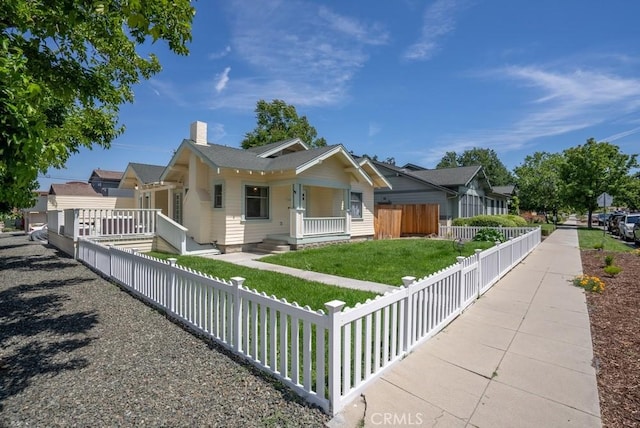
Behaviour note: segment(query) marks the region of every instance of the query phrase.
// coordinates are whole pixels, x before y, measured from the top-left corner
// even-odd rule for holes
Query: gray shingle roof
[[[243,169],[243,170],[266,171],[289,170],[294,169],[339,146],[337,145],[327,146],[290,153],[274,158],[262,158],[254,151],[235,148],[215,144],[199,145],[190,140],[185,140],[183,144],[186,142],[195,152],[199,153],[217,167]]]
[[[160,181],[160,177],[165,170],[165,166],[147,164],[137,163],[130,163],[129,165],[143,184],[155,183]]]
[[[447,168],[439,169],[434,169],[415,171],[408,172],[413,175],[442,186],[458,186],[465,185],[478,174],[482,167],[480,166],[468,166],[464,167]]]
[[[271,143],[265,145],[252,147],[245,150],[260,155],[270,151],[278,148],[279,147],[287,147],[291,143],[300,139],[296,138],[292,138],[290,139],[284,140]]]
[[[504,186],[493,186],[492,190],[495,193],[509,196],[513,195],[515,189],[515,185],[508,185]]]

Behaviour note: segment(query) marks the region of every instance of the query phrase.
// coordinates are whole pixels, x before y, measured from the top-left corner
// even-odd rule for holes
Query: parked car
[[[637,246],[640,246],[640,222],[637,222],[634,227],[633,232],[634,237],[634,241]]]
[[[32,241],[44,242],[44,243],[48,242],[48,228],[47,224],[44,224],[44,225],[36,230],[33,230],[28,233],[29,239]]]
[[[611,214],[607,213],[601,213],[597,215],[596,219],[596,223],[599,225],[606,226],[608,220]]]
[[[640,220],[640,213],[633,214],[628,214],[621,218],[618,223],[619,227],[619,232],[620,236],[624,241],[628,241],[633,240],[633,230],[635,226]]]
[[[619,235],[619,228],[618,223],[621,218],[624,217],[625,213],[613,213],[609,218],[607,224],[607,230],[611,233],[615,235]]]

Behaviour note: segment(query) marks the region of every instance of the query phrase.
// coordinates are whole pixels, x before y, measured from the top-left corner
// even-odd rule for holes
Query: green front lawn
[[[633,245],[629,245],[620,240],[613,237],[609,234],[605,234],[601,229],[578,228],[579,245],[581,249],[593,249],[602,244],[604,244],[603,251],[622,252],[626,252],[634,250]]]
[[[150,256],[165,260],[173,256],[178,259],[177,264],[216,277],[228,280],[232,277],[240,276],[245,278],[244,285],[248,287],[270,295],[274,295],[278,298],[286,298],[289,303],[296,302],[301,306],[308,306],[315,310],[325,309],[324,303],[334,300],[341,300],[347,303],[347,306],[353,307],[356,303],[375,298],[375,293],[338,287],[311,281],[279,273],[254,269],[217,260],[195,256],[179,256],[157,252],[150,252]]]
[[[324,247],[308,249],[264,257],[260,261],[345,277],[391,285],[402,285],[401,277],[410,276],[421,278],[456,263],[456,258],[459,254],[454,247],[452,241],[423,239],[397,239],[393,240],[377,240],[353,243],[330,245]],[[475,249],[487,249],[495,244],[488,242],[466,242],[461,256],[473,255]]]

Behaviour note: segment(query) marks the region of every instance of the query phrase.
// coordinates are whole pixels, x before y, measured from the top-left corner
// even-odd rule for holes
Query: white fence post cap
[[[408,286],[416,281],[416,278],[413,276],[406,276],[401,278],[404,286]]]

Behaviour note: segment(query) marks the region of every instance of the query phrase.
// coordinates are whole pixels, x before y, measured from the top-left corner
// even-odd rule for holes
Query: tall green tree
[[[298,138],[311,147],[321,147],[327,144],[325,138],[317,138],[317,132],[315,128],[310,125],[306,116],[299,117],[295,107],[286,103],[282,100],[275,99],[271,102],[267,102],[263,100],[259,100],[255,110],[257,121],[257,125],[255,129],[245,135],[245,139],[241,142],[242,148],[246,149],[292,138]]]
[[[623,184],[619,186],[619,192],[612,203],[617,206],[623,206],[632,211],[636,211],[640,210],[640,172],[627,177]]]
[[[619,147],[608,142],[598,142],[591,137],[585,144],[570,148],[563,152],[565,161],[560,170],[560,177],[564,183],[564,196],[566,200],[573,208],[586,210],[588,214],[588,227],[591,227],[591,215],[598,208],[597,197],[605,192],[615,197],[619,195],[621,187],[627,182],[630,169],[637,166],[637,154],[628,155],[621,152]]]
[[[514,180],[512,175],[498,157],[496,152],[492,149],[480,148],[473,148],[466,150],[460,154],[453,151],[446,153],[436,167],[438,169],[465,166],[474,166],[479,165],[483,167],[491,185],[497,186],[513,184]]]
[[[560,154],[553,154],[546,152],[536,152],[526,157],[521,165],[517,166],[514,170],[520,205],[522,209],[544,212],[547,217],[547,221],[549,221],[548,213],[557,214],[558,210],[563,207],[562,188],[563,183],[560,177],[560,170],[565,158]]]
[[[176,54],[188,54],[187,44],[191,38],[191,27],[194,11],[189,0],[147,0],[53,1],[12,0],[0,2],[0,201],[9,206],[28,207],[32,202],[38,173],[44,173],[51,167],[62,168],[71,154],[83,147],[91,148],[95,145],[108,148],[112,140],[125,130],[118,122],[119,105],[133,100],[132,86],[160,71],[161,67],[156,55],[143,56],[138,50],[143,44],[146,52],[153,49],[152,43],[163,40]]]

